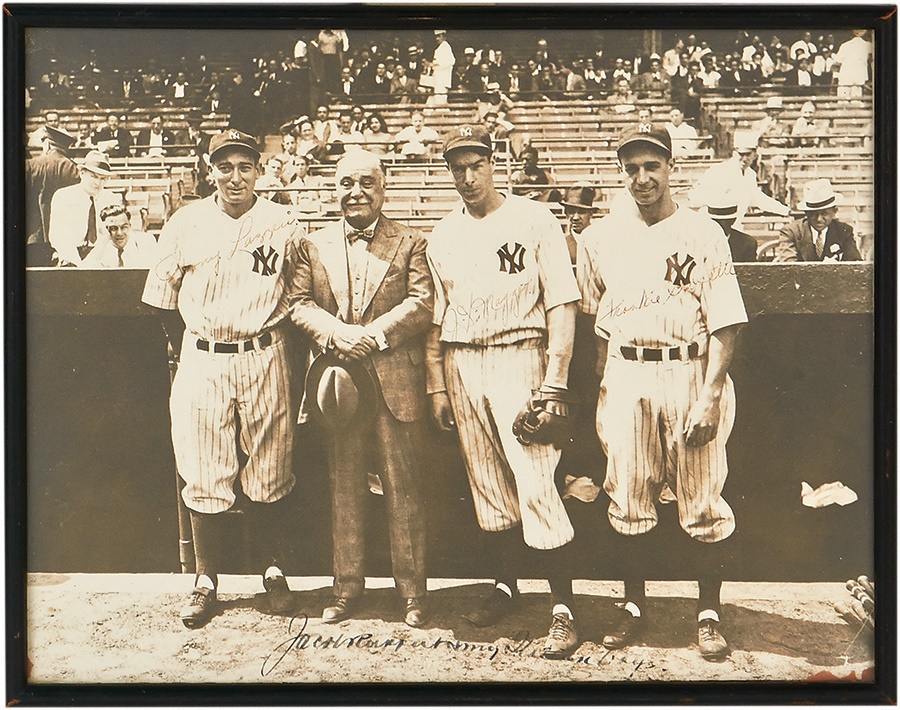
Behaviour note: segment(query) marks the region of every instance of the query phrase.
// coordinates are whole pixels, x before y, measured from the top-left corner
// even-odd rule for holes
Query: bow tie
[[[374,229],[370,228],[365,230],[351,230],[346,235],[348,242],[352,245],[359,239],[369,243],[371,242],[374,236]]]

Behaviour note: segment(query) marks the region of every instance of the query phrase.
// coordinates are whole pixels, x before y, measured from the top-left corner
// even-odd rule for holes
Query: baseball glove
[[[535,391],[513,423],[512,431],[519,443],[526,446],[536,443],[541,444],[552,444],[560,448],[571,441],[577,403],[575,399],[568,390],[559,389],[542,388]]]
[[[861,626],[872,629],[875,624],[874,586],[867,577],[863,575],[854,580],[848,580],[845,585],[847,590],[851,595],[850,601],[839,601],[834,604],[835,611],[849,624],[854,627]]]

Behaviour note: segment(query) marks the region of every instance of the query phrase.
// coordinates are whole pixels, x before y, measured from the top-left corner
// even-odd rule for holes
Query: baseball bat
[[[177,462],[175,460],[175,475],[177,506],[180,566],[182,573],[196,573],[196,562],[193,544],[193,537],[189,510],[183,500],[182,493],[185,483],[178,473]],[[168,353],[168,363],[170,379],[170,390],[177,372],[178,364],[177,357],[170,343],[167,347]]]

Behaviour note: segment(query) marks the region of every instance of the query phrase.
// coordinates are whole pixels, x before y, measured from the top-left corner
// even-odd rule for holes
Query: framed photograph
[[[27,5],[5,5],[7,703],[32,705],[464,703],[896,703],[896,6],[305,5]]]

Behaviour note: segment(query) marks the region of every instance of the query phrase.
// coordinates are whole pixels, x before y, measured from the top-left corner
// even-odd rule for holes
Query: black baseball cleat
[[[553,619],[549,630],[547,639],[542,649],[542,656],[547,659],[556,660],[566,658],[579,647],[579,643],[577,633],[573,619],[566,614],[553,614]]]
[[[360,603],[359,597],[334,597],[329,604],[324,608],[322,616],[322,621],[326,623],[337,623],[351,617],[356,611]]]
[[[712,619],[706,619],[698,623],[698,640],[700,653],[703,658],[710,661],[720,661],[726,658],[730,650],[727,642],[718,629],[718,622]]]
[[[632,644],[642,623],[642,617],[636,617],[623,606],[617,606],[616,614],[616,618],[611,629],[602,639],[602,645],[608,649],[620,649]]]
[[[405,614],[404,619],[404,623],[414,628],[418,628],[424,625],[427,621],[429,616],[428,611],[423,598],[414,597],[404,599]]]
[[[194,629],[204,626],[214,615],[216,600],[216,590],[203,587],[196,587],[192,592],[190,600],[181,610],[180,617],[183,623],[187,628]]]
[[[294,601],[293,596],[288,586],[286,578],[282,575],[272,577],[264,578],[263,584],[266,591],[265,598],[265,602],[268,609],[271,613],[282,614],[289,612],[294,607]]]
[[[476,627],[487,627],[493,625],[504,617],[514,609],[517,603],[516,596],[511,597],[499,588],[495,586],[490,594],[484,599],[479,607],[462,616]]]

